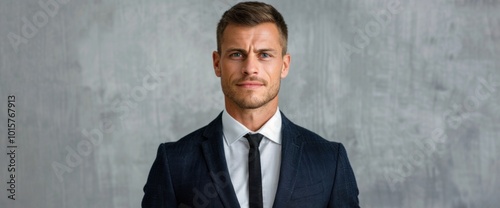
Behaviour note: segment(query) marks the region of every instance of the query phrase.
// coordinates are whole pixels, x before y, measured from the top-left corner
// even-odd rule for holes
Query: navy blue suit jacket
[[[150,171],[144,190],[145,194],[142,201],[142,207],[193,207],[236,208],[240,207],[228,172],[223,145],[222,119],[220,114],[216,119],[206,126],[195,131],[176,142],[163,143],[159,146],[156,158]],[[278,208],[319,208],[328,207],[343,208],[359,207],[357,184],[344,147],[341,143],[327,141],[318,135],[291,122],[282,113],[282,158],[278,186],[273,207]]]

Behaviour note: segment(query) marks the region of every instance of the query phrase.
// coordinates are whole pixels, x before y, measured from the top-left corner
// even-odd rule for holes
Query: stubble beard
[[[230,99],[234,103],[241,109],[257,109],[267,104],[271,101],[276,98],[279,92],[280,86],[280,79],[278,82],[270,87],[268,91],[265,92],[262,96],[256,92],[247,92],[246,90],[242,91],[236,86],[236,82],[230,83],[222,82],[222,88],[223,92],[227,99]],[[263,87],[267,87],[267,82],[265,82]],[[251,93],[249,96],[245,94]]]

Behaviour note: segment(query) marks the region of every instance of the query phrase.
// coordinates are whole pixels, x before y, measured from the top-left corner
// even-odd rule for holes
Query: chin
[[[261,102],[251,101],[239,101],[235,102],[240,108],[247,109],[256,109],[261,107],[268,103],[269,102],[259,101]]]
[[[263,97],[245,96],[247,97],[242,97],[234,99],[231,100],[238,106],[243,109],[257,109],[264,106],[273,101],[276,97],[277,96],[271,97]]]

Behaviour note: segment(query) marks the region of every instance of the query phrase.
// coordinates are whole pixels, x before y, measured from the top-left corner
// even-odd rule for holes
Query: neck
[[[278,101],[277,97],[265,105],[255,109],[247,109],[241,108],[235,104],[231,102],[226,99],[225,104],[227,113],[233,117],[236,120],[245,126],[245,127],[254,132],[258,130],[275,114],[278,106]]]

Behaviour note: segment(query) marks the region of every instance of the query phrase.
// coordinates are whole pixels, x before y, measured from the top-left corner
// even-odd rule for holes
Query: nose
[[[254,75],[258,74],[259,68],[258,69],[259,64],[258,59],[256,56],[250,55],[244,60],[242,68],[242,73],[244,73],[246,75]]]

